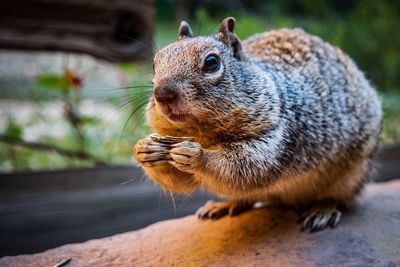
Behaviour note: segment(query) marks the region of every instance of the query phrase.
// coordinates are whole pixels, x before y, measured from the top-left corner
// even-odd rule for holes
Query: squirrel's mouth
[[[180,122],[185,121],[190,118],[190,114],[186,112],[181,108],[178,106],[174,104],[166,104],[164,105],[160,105],[161,112],[169,119],[172,121]]]

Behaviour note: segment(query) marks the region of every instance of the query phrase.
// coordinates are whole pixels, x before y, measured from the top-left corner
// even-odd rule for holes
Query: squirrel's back
[[[326,134],[334,135],[335,143],[342,142],[348,146],[357,139],[367,143],[370,135],[375,139],[380,132],[382,115],[380,103],[376,91],[350,57],[345,54],[342,50],[300,29],[288,29],[284,28],[255,35],[242,42],[243,51],[249,61],[255,62],[273,78],[283,104],[281,111],[293,120],[289,124],[295,122],[305,130],[309,131],[313,128]]]
[[[296,172],[289,172],[286,176],[292,176],[291,181],[295,181],[292,175],[308,169],[318,170],[316,175],[321,176],[321,173],[330,173],[327,178],[340,180],[345,183],[338,182],[336,189],[328,189],[334,194],[347,191],[348,199],[359,191],[368,175],[370,164],[369,160],[373,155],[376,148],[381,126],[382,113],[377,93],[350,57],[345,54],[342,50],[300,29],[280,29],[255,35],[242,42],[243,52],[248,60],[254,62],[272,76],[280,95],[281,103],[281,123],[284,127],[282,152],[279,160],[284,168]],[[352,172],[352,178],[341,179],[333,176],[342,176],[355,166],[362,166],[359,170]],[[322,192],[321,186],[314,185]],[[310,184],[313,178],[307,178]],[[351,185],[346,182],[351,180]],[[282,182],[279,187],[284,187]]]
[[[300,29],[279,29],[254,35],[242,42],[243,51],[249,58],[258,61],[263,61],[268,62],[274,65],[279,65],[288,67],[292,67],[302,65],[308,61],[316,51],[316,43],[322,42],[320,39],[310,35]]]

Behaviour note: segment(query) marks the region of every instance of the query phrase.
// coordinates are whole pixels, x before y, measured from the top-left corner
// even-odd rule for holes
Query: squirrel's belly
[[[296,175],[282,175],[272,184],[262,187],[245,191],[240,191],[230,190],[225,186],[221,192],[221,187],[216,187],[212,184],[208,184],[207,189],[212,192],[222,196],[234,199],[264,202],[268,204],[286,205],[291,206],[299,206],[313,203],[318,200],[331,199],[344,203],[351,202],[354,198],[361,190],[365,181],[369,168],[369,160],[364,158],[350,164],[347,168],[339,168],[335,165],[329,166],[323,170],[309,170]]]

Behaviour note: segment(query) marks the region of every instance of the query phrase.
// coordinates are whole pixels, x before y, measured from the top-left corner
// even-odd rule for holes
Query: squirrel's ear
[[[189,38],[193,37],[192,31],[189,25],[186,21],[182,21],[179,28],[178,33],[178,40],[180,40],[184,38]]]
[[[222,21],[217,37],[219,39],[225,43],[233,49],[234,56],[238,58],[238,59],[242,59],[244,57],[243,54],[240,40],[236,35],[234,32],[235,20],[233,17],[228,17]]]

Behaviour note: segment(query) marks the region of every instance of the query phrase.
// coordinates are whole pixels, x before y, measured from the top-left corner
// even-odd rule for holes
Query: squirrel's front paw
[[[171,158],[169,152],[170,146],[165,144],[153,141],[149,136],[147,138],[139,140],[136,144],[134,148],[134,154],[135,158],[139,163],[145,167],[153,167],[168,163]]]
[[[189,172],[193,172],[196,168],[200,166],[203,160],[204,153],[203,149],[199,143],[195,142],[188,141],[184,141],[179,143],[174,144],[169,152],[169,154],[172,160],[169,161],[169,163],[178,169],[182,171]]]

